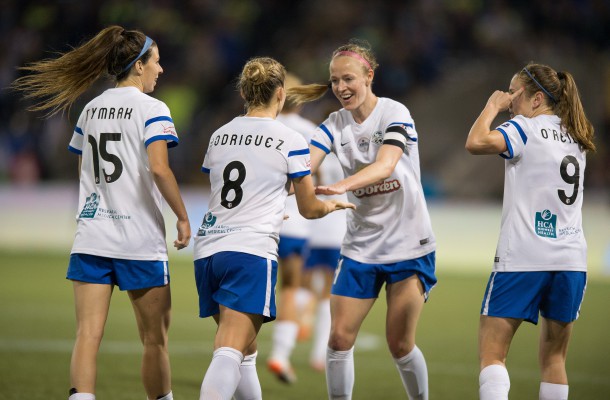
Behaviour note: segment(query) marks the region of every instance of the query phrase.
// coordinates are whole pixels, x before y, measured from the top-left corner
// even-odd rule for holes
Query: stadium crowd
[[[428,107],[435,107],[435,97],[454,88],[440,83],[456,73],[456,66],[467,65],[478,59],[485,60],[488,70],[500,65],[511,65],[511,70],[532,59],[557,65],[562,56],[577,58],[583,67],[574,70],[591,72],[575,77],[583,83],[583,100],[595,129],[599,152],[589,158],[588,184],[591,189],[608,187],[610,111],[610,5],[604,0],[508,1],[385,0],[376,2],[347,0],[292,2],[275,0],[103,1],[1,0],[0,24],[0,116],[4,122],[0,127],[0,182],[22,183],[74,178],[76,171],[73,158],[65,157],[66,145],[80,109],[92,95],[73,106],[68,119],[59,115],[49,119],[25,111],[26,103],[7,87],[21,74],[17,67],[38,59],[69,50],[67,43],[80,43],[105,26],[117,24],[148,32],[160,45],[164,72],[155,95],[170,106],[182,143],[172,155],[172,165],[180,183],[199,183],[199,165],[211,133],[230,117],[243,113],[243,103],[234,95],[236,78],[242,65],[249,57],[269,54],[307,81],[323,81],[328,76],[327,53],[338,44],[352,37],[366,38],[377,50],[380,66],[375,92],[411,104],[419,98]],[[441,193],[452,195],[450,187],[439,177],[438,148],[433,141],[421,147],[424,185],[436,176]],[[304,113],[315,122],[323,121],[326,112],[337,104],[328,95],[327,100],[307,108]],[[463,152],[464,129],[449,129],[441,141],[456,142],[455,152]],[[485,99],[474,97],[465,100],[475,113]],[[456,84],[469,86],[478,82],[474,71]],[[108,81],[99,83],[92,93],[98,93],[101,85],[110,85]],[[504,89],[508,83],[498,79],[499,88]]]

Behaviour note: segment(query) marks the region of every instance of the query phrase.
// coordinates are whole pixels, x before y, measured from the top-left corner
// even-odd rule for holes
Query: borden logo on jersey
[[[395,180],[385,181],[359,189],[353,191],[353,194],[358,198],[367,197],[384,194],[390,193],[399,190],[401,187],[399,180],[393,179]]]
[[[556,238],[556,229],[557,215],[553,214],[550,210],[546,209],[541,212],[536,212],[535,219],[535,231],[538,236],[545,237]]]

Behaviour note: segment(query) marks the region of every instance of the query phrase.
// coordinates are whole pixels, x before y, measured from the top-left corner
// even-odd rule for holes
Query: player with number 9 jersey
[[[586,162],[586,152],[562,127],[559,116],[545,114],[530,118],[519,115],[495,128],[504,136],[508,150],[500,155],[505,159],[505,182],[501,230],[494,262],[494,271],[554,271],[558,270],[587,271],[586,244],[582,226],[583,181]]]
[[[209,173],[211,185],[211,193],[209,209],[195,238],[195,259],[200,259],[221,251],[240,251],[266,258],[277,260],[277,247],[284,214],[290,179],[310,174],[308,144],[300,134],[272,118],[264,118],[240,116],[219,129],[212,135],[202,168],[202,172]]]
[[[168,107],[162,102],[146,94],[133,86],[110,88],[88,104],[80,115],[69,146],[69,150],[82,156],[79,203],[77,219],[78,227],[72,252],[135,260],[168,260],[162,211],[163,198],[150,172],[149,160],[146,149],[149,144],[158,140],[166,141],[169,147],[177,146],[178,139]],[[150,192],[150,197],[141,195]]]

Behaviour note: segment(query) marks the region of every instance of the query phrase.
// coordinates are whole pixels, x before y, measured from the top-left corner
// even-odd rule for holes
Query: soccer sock
[[[262,394],[260,382],[257,374],[256,365],[257,351],[254,354],[245,356],[240,366],[241,379],[240,380],[234,395],[235,400],[262,400]]]
[[[69,396],[68,400],[95,400],[96,398],[94,394],[90,393],[74,393]]]
[[[304,311],[312,300],[313,295],[311,291],[303,287],[299,287],[296,291],[295,296],[295,304],[298,311],[300,313]]]
[[[325,359],[329,336],[331,323],[330,308],[330,299],[323,299],[318,304],[316,316],[314,340],[311,351],[310,361],[313,363],[318,363],[323,364]]]
[[[240,380],[240,365],[244,357],[242,353],[235,349],[227,347],[221,347],[214,351],[211,363],[204,377],[201,388],[200,400],[231,400]]]
[[[567,400],[568,398],[569,386],[562,384],[555,384],[544,382],[540,382],[539,400]]]
[[[289,363],[290,356],[295,345],[299,327],[297,323],[292,321],[280,321],[275,323],[272,342],[272,349],[270,359],[278,360],[285,363]]]
[[[493,364],[482,369],[479,376],[479,396],[480,400],[507,400],[510,387],[510,381],[507,369],[501,365]]]
[[[426,362],[422,352],[417,346],[414,346],[413,350],[406,355],[398,359],[394,359],[397,368],[404,386],[407,392],[409,399],[414,400],[428,400],[428,375]]]
[[[156,400],[173,400],[173,394],[171,390],[169,393],[164,396],[159,397],[158,396]]]
[[[353,355],[354,347],[349,350],[345,351],[337,351],[327,347],[326,366],[326,371],[327,389],[330,400],[340,399],[343,400],[351,400],[355,377],[354,370],[354,360]]]

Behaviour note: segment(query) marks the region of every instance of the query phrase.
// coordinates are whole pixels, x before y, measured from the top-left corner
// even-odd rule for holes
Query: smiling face
[[[332,87],[332,91],[346,110],[353,111],[357,110],[365,101],[369,93],[372,94],[370,82],[372,81],[373,70],[366,72],[362,62],[353,57],[347,56],[337,56],[330,62],[330,80]]]
[[[163,73],[163,70],[159,62],[160,59],[158,47],[154,45],[150,47],[151,55],[145,64],[142,64],[143,71],[141,77],[142,84],[144,93],[149,93],[153,91],[156,85],[157,80],[159,75]]]

